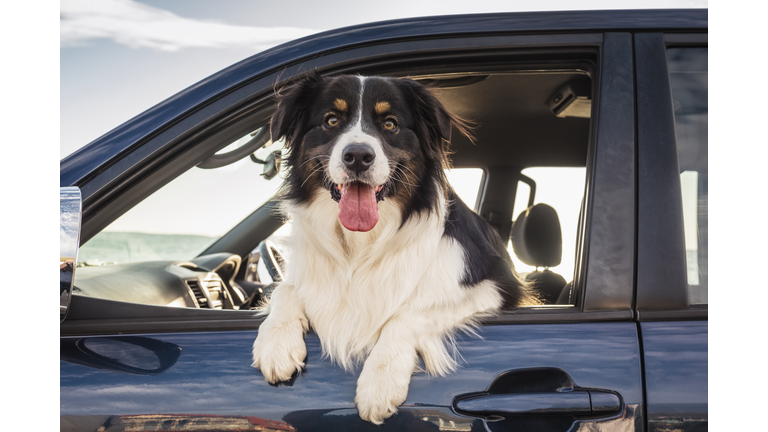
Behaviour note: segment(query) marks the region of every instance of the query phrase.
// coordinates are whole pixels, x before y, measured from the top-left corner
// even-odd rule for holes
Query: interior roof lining
[[[432,80],[439,79],[452,80],[463,77],[488,75],[487,79],[455,87],[444,87],[434,86],[435,93],[446,106],[460,116],[476,122],[476,145],[457,133],[452,138],[452,159],[455,167],[518,166],[522,168],[533,166],[586,166],[590,119],[580,118],[558,118],[550,111],[547,101],[564,83],[578,79],[591,79],[591,73],[582,69],[566,68],[492,72],[476,71],[465,73],[449,73],[417,75],[410,78]]]

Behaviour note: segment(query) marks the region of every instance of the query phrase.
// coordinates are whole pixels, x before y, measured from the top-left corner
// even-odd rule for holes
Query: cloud
[[[247,48],[258,51],[317,32],[310,29],[287,27],[266,28],[234,25],[218,22],[204,21],[180,17],[171,12],[142,4],[132,0],[62,0],[60,16],[60,47],[75,46],[92,39],[111,39],[118,43],[135,48],[148,48],[156,50],[171,52],[186,48],[225,48],[232,47]]]

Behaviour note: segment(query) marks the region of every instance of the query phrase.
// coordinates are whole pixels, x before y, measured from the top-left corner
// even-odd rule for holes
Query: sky
[[[177,0],[61,0],[60,23],[60,159],[145,110],[219,70],[277,44],[322,31],[369,22],[418,16],[468,13],[584,9],[678,8],[707,7],[707,0],[586,0],[577,2],[560,0],[521,1],[511,0],[446,0],[438,3],[418,0],[392,0],[384,3],[343,0],[328,2],[307,1]]]

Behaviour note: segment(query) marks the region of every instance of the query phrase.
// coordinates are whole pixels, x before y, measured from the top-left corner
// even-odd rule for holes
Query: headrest
[[[564,287],[566,286],[566,282],[563,276],[548,270],[542,271],[535,271],[528,274],[525,278],[526,281],[531,283],[538,295],[540,300],[547,304],[555,304],[562,292]]]
[[[514,252],[521,261],[528,265],[539,267],[553,267],[560,264],[562,256],[562,236],[560,223],[556,210],[547,204],[536,204],[524,210],[513,224],[511,238]]]

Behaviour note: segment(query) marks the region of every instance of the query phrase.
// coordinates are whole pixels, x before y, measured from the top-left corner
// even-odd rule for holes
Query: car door
[[[639,176],[637,309],[643,346],[648,426],[650,431],[675,429],[689,431],[708,430],[708,325],[707,296],[708,292],[707,249],[708,176],[707,139],[708,92],[707,33],[676,34],[646,33],[635,36],[638,96],[638,132]]]
[[[319,340],[312,332],[306,336],[307,351],[306,370],[287,383],[271,386],[251,364],[251,348],[260,321],[247,312],[178,310],[171,313],[159,308],[131,306],[74,295],[61,331],[61,430],[404,430],[644,430],[646,426],[641,339],[633,311],[635,263],[636,161],[633,36],[628,32],[570,34],[562,31],[549,35],[526,34],[446,37],[383,43],[337,51],[282,70],[289,75],[313,66],[326,71],[377,71],[385,54],[391,59],[418,58],[426,69],[438,55],[510,52],[583,49],[595,56],[592,120],[587,161],[587,184],[582,206],[574,278],[568,304],[515,310],[484,321],[476,335],[459,335],[457,342],[463,360],[459,370],[445,377],[414,374],[407,399],[397,414],[378,427],[360,420],[354,405],[356,374],[343,371],[323,357]],[[183,169],[158,169],[172,157],[179,166],[190,166],[218,149],[206,141],[239,134],[222,127],[269,118],[263,111],[274,75],[254,76],[243,85],[141,141],[133,147],[134,156],[111,161],[108,167],[74,181],[84,192],[83,235],[86,241],[121,213]],[[280,225],[267,221],[261,226],[261,239]],[[271,204],[248,217],[267,219]],[[477,210],[484,214],[493,203],[483,202]],[[80,175],[70,160],[70,179]],[[245,248],[234,241],[218,247]]]

